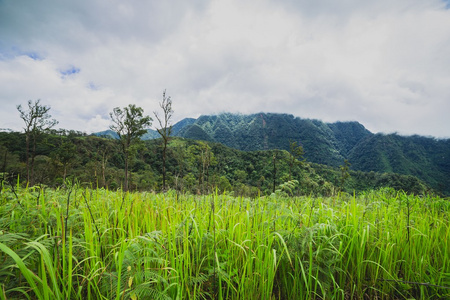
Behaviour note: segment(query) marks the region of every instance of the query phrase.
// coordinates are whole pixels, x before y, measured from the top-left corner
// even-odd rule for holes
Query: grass
[[[0,299],[303,299],[437,299],[450,298],[450,228],[449,224],[450,204],[449,200],[428,196],[412,196],[386,189],[355,196],[344,195],[327,198],[302,197],[298,198],[272,197],[249,199],[217,195],[202,196],[142,193],[124,193],[117,191],[80,189],[76,187],[56,190],[14,188],[3,186],[0,196]]]

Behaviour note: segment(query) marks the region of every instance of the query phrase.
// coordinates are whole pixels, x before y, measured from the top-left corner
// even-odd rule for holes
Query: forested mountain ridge
[[[435,139],[430,137],[416,136],[401,136],[397,134],[375,134],[366,129],[363,125],[357,122],[345,122],[327,123],[317,120],[304,119],[287,114],[262,113],[247,115],[225,113],[220,115],[206,116],[201,116],[196,120],[191,119],[182,126],[177,125],[177,136],[199,140],[218,142],[233,148],[246,151],[278,149],[289,150],[289,141],[297,141],[302,145],[305,151],[304,157],[310,162],[335,166],[341,166],[346,158],[351,164],[351,169],[364,171],[389,172],[416,176],[429,184],[434,188],[450,195],[450,139]]]
[[[447,194],[450,194],[450,139],[442,140],[419,136],[400,136],[396,134],[382,135],[384,134],[374,134],[361,141],[349,153],[348,160],[352,162],[353,169],[368,171],[385,172],[391,172],[415,176],[427,182],[430,186]]]
[[[245,151],[280,149],[289,150],[289,141],[297,141],[302,145],[305,151],[305,158],[312,162],[334,166],[338,166],[342,164],[348,153],[360,140],[372,134],[357,122],[341,122],[330,124],[317,120],[303,119],[287,114],[262,113],[249,115],[244,115],[225,113],[220,115],[210,116],[201,116],[192,123],[182,128],[177,135],[182,137],[201,140],[218,142],[233,148]]]

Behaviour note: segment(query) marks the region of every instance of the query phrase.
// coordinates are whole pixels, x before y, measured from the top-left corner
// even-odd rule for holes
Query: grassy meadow
[[[450,200],[430,196],[411,196],[387,188],[357,196],[345,195],[324,198],[316,197],[291,197],[274,196],[251,199],[219,195],[198,196],[177,194],[171,191],[165,194],[143,193],[127,193],[97,189],[83,189],[75,186],[64,189],[25,188],[3,185],[0,196],[0,299],[450,299]]]

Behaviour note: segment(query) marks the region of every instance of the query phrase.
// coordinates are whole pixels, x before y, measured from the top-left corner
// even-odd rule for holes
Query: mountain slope
[[[349,152],[348,159],[352,164],[353,169],[366,171],[387,172],[411,175],[415,176],[427,182],[430,186],[447,194],[450,194],[450,140],[438,140],[431,138],[416,136],[405,137],[394,134],[387,135],[381,134],[377,134],[364,139]]]
[[[92,135],[100,137],[104,137],[114,139],[118,139],[119,137],[116,132],[115,132],[111,130],[104,130],[106,131],[97,132],[92,134]],[[147,140],[156,139],[160,137],[159,133],[155,130],[151,129],[147,129],[147,133],[146,133],[142,136],[142,140]]]
[[[299,141],[305,151],[304,157],[310,162],[335,166],[340,166],[346,158],[352,164],[350,169],[363,171],[388,172],[417,176],[438,190],[450,195],[450,140],[437,140],[432,138],[419,136],[410,136],[406,137],[395,134],[386,135],[382,134],[373,134],[358,122],[345,122],[327,123],[317,120],[303,119],[287,114],[262,113],[249,115],[245,115],[225,113],[213,116],[202,116],[189,125],[182,128],[178,131],[178,136],[195,139],[218,142],[233,148],[246,151],[278,149],[289,150],[289,141]]]
[[[368,130],[361,124],[357,122],[335,122],[337,123],[327,124],[333,132],[338,142],[340,152],[344,154],[348,154],[360,141],[369,136],[372,136],[372,133]]]
[[[329,124],[316,120],[303,119],[286,114],[263,113],[248,115],[242,115],[225,113],[215,116],[201,116],[193,123],[181,129],[177,135],[185,138],[200,139],[218,142],[233,148],[246,151],[280,149],[289,150],[289,141],[297,141],[304,147],[306,159],[312,162],[336,166],[341,165],[348,151],[363,138],[371,133],[358,122]]]

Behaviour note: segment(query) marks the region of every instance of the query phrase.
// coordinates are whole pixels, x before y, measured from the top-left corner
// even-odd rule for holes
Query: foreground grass
[[[163,194],[114,192],[103,190],[86,190],[74,188],[63,190],[15,189],[3,187],[0,197],[0,299],[293,299],[435,299],[450,298],[450,265],[449,224],[450,202],[439,198],[410,196],[390,190],[383,190],[356,197],[344,196],[328,198],[288,198],[270,197],[251,200],[218,195],[204,196],[178,196],[174,193]]]

